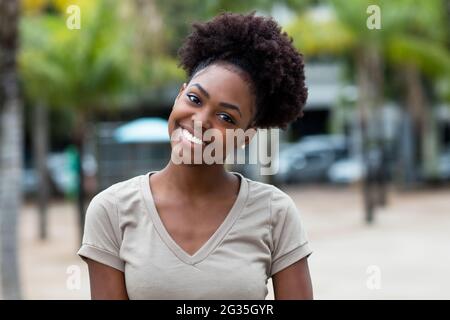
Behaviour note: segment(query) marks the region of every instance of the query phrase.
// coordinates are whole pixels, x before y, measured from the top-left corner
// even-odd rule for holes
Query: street
[[[378,209],[374,225],[367,226],[364,221],[361,196],[358,187],[308,186],[296,186],[284,189],[295,201],[300,211],[308,233],[313,253],[309,259],[315,299],[450,299],[450,199],[450,188],[404,192],[390,190],[387,208]],[[20,218],[20,259],[24,299],[89,299],[89,282],[86,265],[76,254],[78,243],[76,211],[74,205],[68,202],[52,202],[49,213],[49,239],[44,242],[37,240],[37,208],[31,203],[24,205]],[[274,299],[270,281],[268,299]]]

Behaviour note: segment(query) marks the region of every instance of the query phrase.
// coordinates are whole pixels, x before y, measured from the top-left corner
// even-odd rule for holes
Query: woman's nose
[[[202,128],[202,133],[206,130],[211,128],[210,112],[208,111],[206,107],[204,108],[201,109],[203,110],[199,110],[193,114],[191,118],[193,122],[194,126],[198,126]]]

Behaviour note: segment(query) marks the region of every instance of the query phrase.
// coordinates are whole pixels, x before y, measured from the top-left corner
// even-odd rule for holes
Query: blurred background
[[[166,121],[185,74],[178,66],[176,54],[193,21],[205,21],[223,11],[248,12],[272,16],[293,39],[295,46],[304,54],[309,95],[304,116],[280,134],[279,172],[274,176],[261,176],[255,165],[229,166],[230,170],[240,171],[252,179],[274,184],[289,194],[295,201],[303,217],[314,252],[309,259],[316,299],[450,299],[450,84],[450,1],[302,0],[256,0],[238,1],[216,0],[97,0],[0,0],[0,297],[4,299],[90,299],[87,267],[76,255],[81,239],[85,209],[94,195],[112,184],[165,166],[171,154]],[[269,300],[274,297],[269,281]]]

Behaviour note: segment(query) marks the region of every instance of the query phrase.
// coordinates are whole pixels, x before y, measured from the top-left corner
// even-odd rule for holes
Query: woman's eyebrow
[[[242,115],[239,107],[235,105],[228,103],[224,102],[220,102],[219,105],[223,106],[223,107],[236,110],[239,114],[241,118],[242,116]],[[210,97],[209,93],[198,83],[195,83],[190,86],[194,86],[198,88],[202,93],[204,95],[209,99]]]
[[[239,107],[235,106],[235,105],[223,102],[220,102],[219,105],[223,106],[223,107],[236,110],[239,114],[242,119],[242,115],[240,110]]]
[[[198,88],[202,93],[203,94],[209,99],[210,97],[209,93],[198,83],[195,83],[190,86],[194,86],[198,87]]]

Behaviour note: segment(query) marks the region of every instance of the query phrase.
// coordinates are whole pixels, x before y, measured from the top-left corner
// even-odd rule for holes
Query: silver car
[[[298,142],[285,147],[280,151],[279,162],[279,169],[278,173],[275,177],[275,182],[280,183],[313,182],[326,181],[328,178],[328,170],[332,164],[338,160],[347,157],[348,150],[345,136],[339,135],[315,135],[305,137]]]

